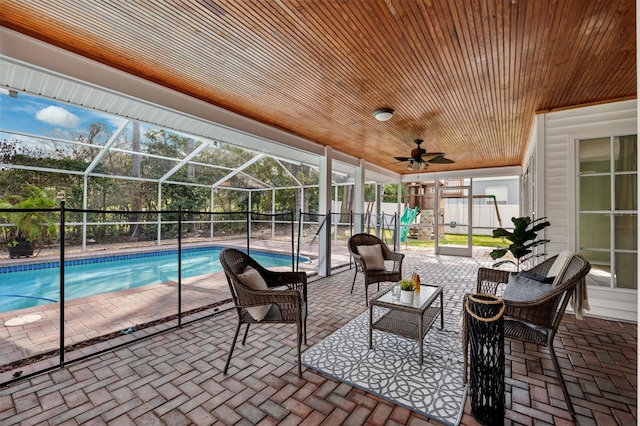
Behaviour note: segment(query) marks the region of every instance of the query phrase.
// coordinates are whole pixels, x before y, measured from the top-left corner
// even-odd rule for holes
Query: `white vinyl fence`
[[[480,204],[474,203],[473,208],[473,219],[474,235],[492,235],[492,230],[501,227],[508,229],[513,226],[510,218],[519,216],[519,205],[498,205],[499,214],[502,220],[502,225],[500,225],[494,204]],[[446,233],[462,234],[467,232],[466,227],[461,227],[456,224],[467,222],[461,219],[466,215],[466,206],[462,204],[453,204],[446,207],[444,216],[445,230]],[[382,213],[392,217],[397,211],[397,203],[382,203]],[[336,213],[340,211],[340,202],[334,202],[332,207]],[[372,214],[371,225],[375,227],[375,215]],[[453,228],[449,225],[453,223],[457,225]]]

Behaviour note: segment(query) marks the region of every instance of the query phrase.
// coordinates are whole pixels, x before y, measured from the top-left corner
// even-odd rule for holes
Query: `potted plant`
[[[43,243],[56,233],[56,221],[50,212],[36,210],[40,209],[51,209],[56,207],[55,195],[53,191],[33,186],[26,187],[27,196],[15,195],[9,195],[0,200],[0,209],[7,209],[0,213],[0,219],[4,226],[0,227],[0,239],[8,247],[10,258],[32,256],[36,249],[41,249]],[[33,211],[8,211],[14,209],[33,209]]]
[[[400,300],[404,303],[413,303],[414,289],[414,282],[411,280],[400,280],[399,285],[401,292]]]
[[[544,253],[533,255],[533,248],[550,241],[547,239],[537,239],[537,232],[551,225],[545,218],[540,218],[532,221],[530,217],[515,217],[511,219],[515,227],[512,232],[508,231],[503,228],[493,229],[493,238],[505,238],[511,242],[508,248],[497,248],[490,252],[491,259],[495,260],[504,256],[510,252],[515,260],[507,259],[494,263],[492,267],[496,267],[506,263],[510,263],[516,266],[518,273],[522,265],[531,259],[546,255]]]

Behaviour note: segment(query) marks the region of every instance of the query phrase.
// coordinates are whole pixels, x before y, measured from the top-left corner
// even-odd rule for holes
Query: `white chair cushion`
[[[380,244],[376,244],[374,245],[365,245],[357,246],[358,252],[363,259],[365,263],[368,270],[386,270],[384,262],[384,258],[382,252],[382,248]]]
[[[244,272],[237,275],[238,279],[245,285],[250,288],[256,290],[267,290],[269,289],[265,281],[257,270],[249,266],[247,266]],[[266,315],[272,305],[270,303],[269,305],[265,305],[246,308],[251,317],[260,322]]]
[[[523,276],[510,274],[507,285],[502,296],[504,300],[524,302],[525,301],[535,300],[553,290],[554,285],[540,282]]]

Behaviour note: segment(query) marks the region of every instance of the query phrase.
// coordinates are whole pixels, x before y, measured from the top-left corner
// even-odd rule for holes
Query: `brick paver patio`
[[[0,387],[0,424],[164,424],[168,425],[247,424],[328,424],[418,425],[434,423],[408,410],[304,368],[302,378],[297,378],[295,360],[295,326],[253,326],[245,347],[237,346],[227,377],[222,371],[236,322],[235,311],[225,311],[214,315],[58,369]],[[557,352],[580,425],[628,425],[637,423],[637,325],[595,318],[578,321],[571,315],[566,315],[556,340]],[[527,345],[507,343],[506,380],[507,424],[564,425],[575,424],[568,413],[546,349]],[[365,310],[363,280],[358,278],[354,295],[349,294],[353,270],[312,281],[309,285],[308,345],[313,345]],[[481,251],[472,259],[408,252],[403,269],[408,276],[415,267],[426,282],[444,285],[446,298],[445,315],[460,315],[463,294],[473,290],[478,266],[492,263]],[[103,343],[104,347],[137,337],[136,333],[153,333],[150,328]],[[468,399],[462,424],[473,426]]]

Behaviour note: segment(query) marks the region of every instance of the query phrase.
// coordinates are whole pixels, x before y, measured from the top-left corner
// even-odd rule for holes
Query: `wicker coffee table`
[[[412,304],[402,302],[392,297],[391,289],[370,301],[369,342],[369,348],[373,350],[373,342],[372,335],[374,329],[416,340],[419,345],[419,363],[423,364],[423,340],[439,313],[440,317],[441,330],[444,326],[443,307],[443,294],[442,287],[430,285],[421,285],[421,291],[414,294],[414,300]],[[373,317],[374,306],[389,309],[383,316],[374,322]],[[433,302],[439,297],[440,301],[439,307],[432,307]]]

